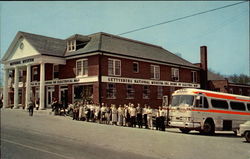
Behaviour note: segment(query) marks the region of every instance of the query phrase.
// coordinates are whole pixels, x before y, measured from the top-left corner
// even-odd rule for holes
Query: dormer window
[[[67,42],[67,51],[72,52],[70,51],[75,51],[76,49],[76,40],[71,40]]]

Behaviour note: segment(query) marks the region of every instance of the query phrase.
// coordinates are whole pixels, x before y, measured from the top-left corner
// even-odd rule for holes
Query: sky
[[[64,1],[18,2],[2,2],[0,4],[0,49],[1,57],[4,55],[18,31],[22,31],[58,38],[65,39],[74,34],[80,34],[87,35],[98,32],[105,32],[117,35],[121,33],[139,28],[148,26],[188,15],[212,9],[239,2],[240,1],[143,1],[80,1]],[[200,63],[200,46],[206,45],[208,49],[208,67],[214,71],[225,75],[240,74],[250,75],[249,28],[249,1],[241,4],[185,19],[139,31],[123,35],[121,36],[157,45],[158,45],[172,52],[193,63]]]

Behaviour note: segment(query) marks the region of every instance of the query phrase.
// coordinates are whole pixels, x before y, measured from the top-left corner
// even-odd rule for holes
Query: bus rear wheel
[[[182,133],[186,133],[186,134],[190,132],[190,130],[186,128],[180,128],[180,130]]]
[[[204,123],[203,130],[200,131],[201,134],[208,135],[213,135],[215,131],[215,127],[213,123],[211,121],[207,121]]]
[[[247,142],[250,142],[250,132],[249,131],[244,134],[246,135],[244,135]]]

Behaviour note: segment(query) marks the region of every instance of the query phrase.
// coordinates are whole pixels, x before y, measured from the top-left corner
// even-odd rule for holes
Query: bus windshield
[[[174,95],[172,99],[171,106],[178,106],[182,105],[191,106],[193,105],[194,97],[195,96],[189,95]]]

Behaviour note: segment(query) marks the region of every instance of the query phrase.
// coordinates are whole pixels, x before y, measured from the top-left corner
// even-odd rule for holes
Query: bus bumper
[[[171,127],[182,128],[194,129],[198,129],[201,128],[201,124],[200,123],[188,122],[184,122],[174,121],[170,121],[169,124]]]

